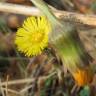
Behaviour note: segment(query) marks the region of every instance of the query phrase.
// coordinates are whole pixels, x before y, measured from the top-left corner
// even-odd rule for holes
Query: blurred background
[[[95,94],[96,88],[96,77],[95,75],[92,83],[89,88],[88,86],[82,87],[77,87],[73,79],[70,74],[71,73],[66,73],[65,75],[64,71],[66,71],[66,69],[62,69],[62,63],[59,57],[55,54],[55,50],[53,49],[51,45],[49,45],[49,46],[41,55],[35,56],[32,58],[28,58],[24,56],[24,54],[19,53],[16,48],[15,43],[14,45],[15,34],[17,30],[22,24],[24,20],[27,16],[22,15],[18,14],[14,14],[5,12],[0,12],[0,83],[4,82],[21,79],[28,78],[34,78],[33,82],[26,81],[26,83],[24,83],[18,84],[18,82],[12,85],[11,84],[9,85],[6,84],[2,86],[0,86],[0,96],[48,96],[96,96],[96,92]],[[96,10],[96,0],[43,0],[47,3],[55,8],[59,10],[62,10],[70,12],[75,12],[85,14],[94,14],[95,16]],[[93,64],[96,64],[96,27],[90,26],[92,27],[88,26],[77,25],[77,29],[81,39],[90,55],[91,55],[93,60]],[[35,6],[29,1],[31,0],[0,0],[0,2],[7,3],[22,5],[27,6]],[[58,69],[57,69],[58,73],[57,75],[54,70],[54,64],[57,68],[58,66],[59,63],[60,70],[62,71],[58,71]]]

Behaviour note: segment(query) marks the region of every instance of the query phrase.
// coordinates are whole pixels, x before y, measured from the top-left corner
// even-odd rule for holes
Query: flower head
[[[45,47],[47,47],[48,43],[48,34],[51,30],[50,24],[46,17],[42,16],[41,17],[37,17],[31,16],[33,17],[28,17],[26,21],[25,19],[23,26],[20,28],[18,30],[16,34],[15,44],[17,45],[17,49],[23,53],[27,56],[29,57],[31,56],[40,54]]]

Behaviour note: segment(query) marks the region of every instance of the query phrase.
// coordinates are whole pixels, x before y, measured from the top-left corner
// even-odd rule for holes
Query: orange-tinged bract
[[[84,46],[81,41],[79,36],[76,30],[74,30],[74,25],[72,29],[72,24],[71,27],[69,23],[67,26],[67,22],[65,26],[64,24],[64,27],[61,27],[60,32],[56,33],[55,30],[52,34],[53,38],[50,38],[52,42],[57,50],[57,51],[63,62],[63,63],[69,71],[73,76],[75,81],[76,81],[78,86],[82,86],[87,85],[92,81],[93,75],[91,71],[92,71],[90,67],[91,58],[89,54],[87,52]]]
[[[83,69],[78,69],[75,73],[74,71],[73,76],[77,84],[77,85],[82,86],[90,84],[93,78],[93,75],[90,68],[85,69],[87,68]]]

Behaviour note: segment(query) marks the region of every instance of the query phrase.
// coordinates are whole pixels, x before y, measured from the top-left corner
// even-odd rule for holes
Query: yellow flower
[[[48,43],[48,35],[51,30],[51,27],[49,22],[46,17],[42,16],[38,17],[31,16],[33,17],[28,17],[26,21],[25,19],[23,26],[20,28],[18,30],[16,34],[15,44],[17,45],[17,49],[23,53],[27,56],[29,57],[31,56],[40,54],[45,47],[47,47]]]

